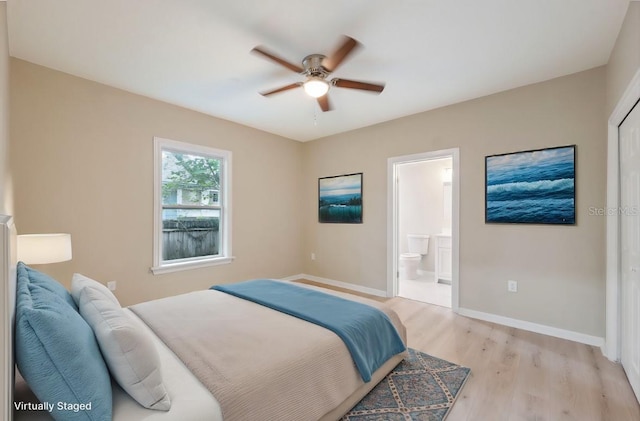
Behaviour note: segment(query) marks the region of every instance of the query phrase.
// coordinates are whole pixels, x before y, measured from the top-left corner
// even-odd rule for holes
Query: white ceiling
[[[623,20],[629,0],[326,0],[314,2],[295,0],[7,0],[10,54],[17,58],[300,141],[311,140],[606,64]],[[351,55],[331,77],[387,82],[382,95],[333,87],[329,93],[334,110],[323,114],[315,101],[298,89],[265,98],[257,92],[304,80],[301,76],[249,52],[260,44],[297,65],[309,53],[331,53],[344,33],[360,41],[364,47]]]

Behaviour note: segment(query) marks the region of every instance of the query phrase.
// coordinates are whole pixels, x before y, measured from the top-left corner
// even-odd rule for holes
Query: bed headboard
[[[15,372],[13,339],[15,314],[16,293],[17,234],[12,216],[0,215],[0,280],[2,284],[0,288],[1,312],[0,323],[0,335],[2,339],[2,351],[0,355],[2,359],[0,366],[0,418],[9,421],[13,420],[13,404],[14,376]]]

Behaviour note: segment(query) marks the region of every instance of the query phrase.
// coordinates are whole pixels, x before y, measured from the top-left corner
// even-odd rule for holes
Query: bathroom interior
[[[452,179],[452,157],[401,164],[398,168],[398,234],[399,266],[398,295],[402,297],[451,308],[451,263]]]

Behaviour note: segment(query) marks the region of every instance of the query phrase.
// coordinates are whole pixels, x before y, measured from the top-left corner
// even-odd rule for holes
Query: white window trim
[[[153,257],[153,265],[150,269],[154,275],[231,263],[234,259],[232,255],[231,214],[231,185],[232,163],[232,152],[158,137],[154,137],[154,193],[153,198],[154,202]],[[162,149],[167,149],[219,158],[223,159],[224,163],[221,174],[222,183],[221,190],[222,208],[220,225],[221,229],[220,244],[220,254],[212,257],[201,257],[189,259],[182,259],[172,263],[162,261],[162,251],[160,243],[162,236],[162,230],[161,226],[162,216]]]

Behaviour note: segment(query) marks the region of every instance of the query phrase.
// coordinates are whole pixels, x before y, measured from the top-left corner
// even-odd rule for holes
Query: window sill
[[[220,265],[227,264],[231,263],[234,259],[234,257],[223,257],[217,258],[204,260],[192,261],[176,263],[171,263],[160,266],[151,267],[150,270],[155,275],[175,272]]]

